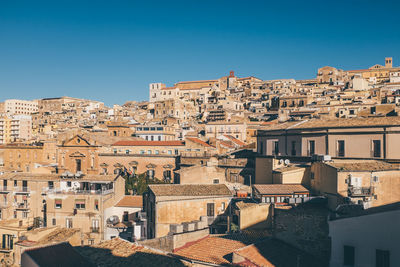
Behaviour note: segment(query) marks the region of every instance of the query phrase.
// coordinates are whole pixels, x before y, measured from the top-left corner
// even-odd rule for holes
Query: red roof
[[[214,147],[210,145],[198,138],[187,137],[186,140],[188,140],[199,144],[207,147]]]
[[[155,141],[139,140],[137,141],[119,141],[113,144],[113,146],[183,146],[186,144],[182,141],[176,141],[178,140],[172,141]]]
[[[143,206],[143,200],[141,195],[128,195],[126,196],[125,196],[114,206],[119,207],[137,207],[142,208]]]
[[[229,139],[234,143],[239,146],[244,146],[247,144],[238,139],[230,135],[224,135],[225,137]]]

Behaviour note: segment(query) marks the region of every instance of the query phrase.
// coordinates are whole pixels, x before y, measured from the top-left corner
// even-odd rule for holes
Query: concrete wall
[[[272,221],[271,222],[270,204],[266,204],[265,203],[261,204],[255,204],[245,208],[240,209],[239,214],[239,227],[240,229],[263,227],[268,227],[270,226]]]
[[[375,267],[376,259],[376,249],[384,250],[388,250],[390,254],[390,266],[400,266],[400,248],[398,241],[400,238],[400,232],[398,229],[398,223],[400,220],[400,210],[372,214],[363,216],[340,219],[329,222],[329,234],[332,240],[331,256],[330,267],[343,266],[343,255],[344,245],[355,246],[355,263],[354,267]]]
[[[140,244],[150,247],[158,249],[169,252],[173,252],[174,250],[182,247],[189,242],[193,242],[205,237],[209,235],[209,229],[205,227],[205,229],[189,232],[171,235],[166,236],[142,241],[139,241]]]
[[[156,216],[155,221],[156,222],[155,227],[155,237],[160,237],[168,235],[170,231],[170,224],[180,224],[184,222],[189,222],[199,220],[201,216],[207,216],[207,203],[214,203],[215,211],[215,216],[222,214],[226,211],[221,208],[224,204],[226,209],[230,203],[231,197],[202,197],[198,198],[176,199],[177,200],[172,199],[169,201],[161,201],[157,200],[155,215]]]
[[[217,182],[222,184],[226,182],[225,176],[225,169],[214,166],[192,166],[194,167],[183,168],[179,171],[180,177],[180,184],[213,184],[215,179],[219,181]]]
[[[258,184],[268,184],[272,183],[272,174],[273,166],[275,159],[271,158],[257,157],[255,161],[255,183]]]

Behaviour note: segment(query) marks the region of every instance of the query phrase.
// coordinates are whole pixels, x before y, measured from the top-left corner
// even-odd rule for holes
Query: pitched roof
[[[141,195],[132,195],[130,196],[125,196],[114,206],[117,207],[138,207],[142,208],[143,206],[143,199]]]
[[[308,192],[310,191],[303,186],[299,184],[256,184],[252,186],[261,194],[267,194],[265,195],[272,194],[292,194],[296,192]]]
[[[186,140],[188,140],[195,143],[199,144],[206,147],[211,147],[215,148],[214,147],[210,145],[198,138],[190,137],[186,137]]]
[[[91,267],[97,266],[90,262],[77,252],[68,242],[64,242],[59,244],[27,250],[22,254],[22,258],[25,256],[29,256],[38,266],[43,267],[50,267],[54,266],[67,267],[86,266]]]
[[[245,262],[235,263],[241,266],[268,266],[272,267],[276,266],[283,267],[290,267],[294,266],[305,267],[316,267],[325,265],[311,255],[304,252],[294,247],[279,240],[275,239],[266,239],[264,240],[239,249],[234,252],[236,254],[244,258]],[[299,258],[301,259],[299,262]]]
[[[92,246],[84,246],[75,248],[83,255],[87,257],[99,266],[172,266],[186,266],[179,260],[173,258],[159,250],[149,248],[118,238],[114,238],[114,239],[101,242],[102,243]]]
[[[230,135],[223,135],[234,143],[239,146],[244,146],[247,144],[238,139]]]
[[[211,184],[213,185],[200,184],[181,185],[179,184],[161,184],[159,185],[149,185],[150,190],[157,196],[231,196],[232,193],[225,184]]]
[[[355,161],[347,162],[336,161],[330,162],[325,162],[325,164],[335,168],[339,171],[380,171],[395,170],[399,170],[400,172],[399,165],[393,164],[391,164],[386,162],[374,160],[364,160],[366,161],[358,160],[353,160]]]
[[[179,249],[174,252],[174,254],[185,258],[215,264],[231,264],[226,258],[234,251],[238,249],[246,246],[247,245],[239,241],[218,237],[210,237],[210,236],[199,240],[189,245]]]
[[[271,131],[275,130],[292,129],[301,129],[324,128],[340,128],[363,127],[369,127],[392,126],[400,126],[400,116],[392,116],[390,117],[386,117],[352,118],[328,119],[315,119],[300,121],[291,121],[283,123],[280,123],[268,126],[260,127],[260,130]]]
[[[119,141],[113,144],[113,146],[183,146],[186,144],[182,141],[177,141],[179,140],[171,141],[155,141],[139,140],[137,141]]]

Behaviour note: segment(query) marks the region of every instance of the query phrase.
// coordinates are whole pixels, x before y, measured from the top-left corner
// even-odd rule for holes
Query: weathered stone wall
[[[274,237],[292,245],[319,258],[325,262],[329,262],[330,250],[330,244],[328,220],[329,210],[321,206],[320,206],[307,203],[290,209],[275,209],[274,212],[275,213],[273,225],[273,231]]]
[[[172,252],[176,249],[182,247],[187,243],[196,241],[209,235],[209,230],[210,229],[206,228],[201,230],[172,235],[141,241],[139,241],[140,244],[168,252]]]

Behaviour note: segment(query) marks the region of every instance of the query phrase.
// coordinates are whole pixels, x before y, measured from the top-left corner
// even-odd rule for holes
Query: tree
[[[132,194],[137,195],[141,195],[147,191],[149,183],[150,184],[163,184],[167,183],[165,182],[154,177],[155,178],[151,178],[146,174],[148,173],[144,173],[140,174],[131,176],[127,174],[123,176],[125,180],[125,194],[128,195]]]

